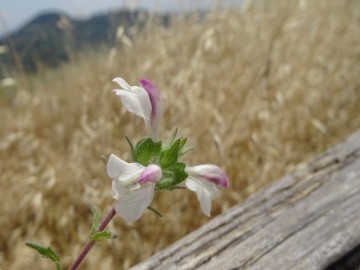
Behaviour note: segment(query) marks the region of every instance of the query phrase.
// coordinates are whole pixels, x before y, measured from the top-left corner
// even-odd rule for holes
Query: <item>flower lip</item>
[[[150,164],[149,166],[145,168],[145,169],[141,174],[138,179],[137,183],[141,184],[150,183],[155,183],[160,180],[162,176],[162,172],[161,168],[157,165],[153,164]]]

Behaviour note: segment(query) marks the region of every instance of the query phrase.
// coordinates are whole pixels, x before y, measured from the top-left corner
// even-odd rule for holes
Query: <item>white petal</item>
[[[122,168],[122,167],[126,166],[126,162],[116,156],[117,155],[111,154],[107,162],[107,172],[108,176],[112,178],[116,178],[121,174]]]
[[[116,181],[112,181],[112,185],[111,194],[112,198],[115,198],[113,199],[118,200],[120,196],[120,193],[122,193],[117,190],[119,189],[116,185]]]
[[[155,183],[148,183],[143,185],[138,189],[132,190],[125,194],[121,194],[115,203],[115,209],[118,215],[119,215],[123,218],[128,221],[134,221],[139,219],[142,215],[144,211],[151,203],[153,199],[154,195]]]
[[[115,82],[119,84],[120,87],[121,85],[122,89],[126,90],[130,90],[131,87],[123,78],[117,77],[113,79],[113,82]]]
[[[214,198],[218,195],[218,191],[217,187],[213,184],[206,181],[203,181],[190,176],[186,180],[186,187],[191,190],[195,192],[200,203],[201,208],[205,215],[210,216],[211,207],[211,203]]]
[[[202,164],[204,165],[200,165],[189,167],[187,167],[186,170],[189,174],[196,174],[200,175],[206,173],[210,173],[219,174],[223,172],[218,166],[210,164]]]
[[[132,178],[137,175],[139,176],[141,174],[145,167],[140,164],[136,163],[128,163],[124,161],[115,155],[111,154],[108,160],[107,165],[107,173],[111,178],[120,180],[121,181],[127,182],[127,178],[128,179]]]
[[[142,118],[150,120],[151,114],[151,105],[149,97],[147,93],[144,89],[139,87],[133,86],[130,91],[120,90],[116,90],[116,95],[120,96],[123,105],[128,111],[137,115],[138,116],[142,117]]]

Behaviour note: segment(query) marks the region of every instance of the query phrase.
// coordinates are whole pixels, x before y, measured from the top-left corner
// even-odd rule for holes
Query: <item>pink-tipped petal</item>
[[[225,173],[222,169],[215,165],[210,164],[206,164],[204,165],[200,165],[192,167],[188,167],[184,170],[190,175],[191,175],[196,178],[201,178],[201,179],[209,182],[215,184],[215,185],[220,187],[227,188],[229,185],[229,181]]]
[[[155,183],[161,179],[162,175],[162,171],[160,167],[158,165],[150,164],[142,173],[139,178],[138,181],[139,184],[150,183]]]
[[[150,99],[150,101],[152,109],[151,115],[152,117],[153,118],[160,113],[162,109],[161,106],[161,102],[162,104],[160,93],[158,89],[148,80],[144,79],[140,79],[140,84],[146,91]]]
[[[144,79],[140,79],[140,84],[146,91],[149,97],[151,105],[151,111],[150,124],[151,124],[149,132],[151,137],[154,139],[157,139],[160,120],[162,116],[163,110],[162,101],[160,93],[156,86],[153,84],[148,80]]]
[[[117,89],[113,90],[116,95],[119,96],[124,107],[130,112],[134,114],[143,118],[145,122],[147,130],[151,130],[151,116],[152,110],[151,105],[150,98],[146,90],[140,87],[136,86],[131,86],[122,78],[118,77],[113,79],[113,81],[119,84],[122,89]]]
[[[208,173],[210,174],[204,174],[203,177],[208,181],[215,184],[216,185],[220,187],[227,188],[229,184],[229,182],[227,176],[226,177],[225,173],[216,174],[212,174]]]
[[[218,187],[228,187],[229,183],[228,179],[226,175],[222,169],[217,166],[208,164],[191,167],[186,167],[185,172],[189,175],[185,182],[187,188],[195,192],[200,203],[201,208],[206,215],[210,216],[211,204],[212,200],[218,195]]]

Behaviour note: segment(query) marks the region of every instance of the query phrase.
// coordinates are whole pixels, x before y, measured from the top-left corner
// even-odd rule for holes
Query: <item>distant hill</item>
[[[0,46],[7,46],[7,53],[0,54],[0,75],[5,70],[20,68],[26,72],[35,72],[41,67],[57,67],[62,63],[68,61],[70,53],[74,53],[85,48],[98,46],[102,44],[114,44],[116,37],[116,31],[120,25],[124,26],[125,32],[130,26],[137,25],[142,28],[150,16],[146,11],[136,11],[120,10],[104,14],[100,14],[85,20],[73,19],[64,13],[58,12],[45,13],[38,16],[25,25],[17,31],[0,39]],[[169,15],[161,15],[160,18],[165,25],[169,23]]]

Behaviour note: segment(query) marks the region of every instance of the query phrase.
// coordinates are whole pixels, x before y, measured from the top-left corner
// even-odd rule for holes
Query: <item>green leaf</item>
[[[91,239],[93,234],[97,232],[96,231],[99,226],[100,222],[100,218],[99,213],[96,207],[94,206],[92,206],[93,217],[92,221],[92,225],[90,231],[89,238]]]
[[[89,235],[89,239],[96,241],[98,241],[106,239],[112,239],[116,238],[116,235],[108,231],[97,231],[101,221],[100,218],[99,213],[96,207],[94,206],[92,206],[92,210],[93,214],[92,224]]]
[[[194,148],[190,147],[185,147],[186,141],[187,143],[187,138],[182,137],[180,138],[179,153],[179,157],[192,150]]]
[[[188,177],[188,175],[185,171],[186,164],[184,163],[179,162],[175,164],[167,170],[171,170],[174,176],[173,182],[172,185],[175,186],[182,182],[183,181]]]
[[[152,163],[157,163],[162,149],[162,145],[161,141],[154,143],[151,138],[146,138],[139,141],[139,142],[136,146],[134,153],[135,157],[134,161],[135,161],[143,165],[143,166],[147,166]]]
[[[185,145],[187,141],[187,138],[182,137],[181,136],[180,141],[179,149],[182,149]]]
[[[52,260],[55,262],[55,261],[59,261],[59,256],[49,247],[45,247],[38,244],[33,243],[29,242],[26,242],[25,245],[36,250],[40,254],[43,256]]]
[[[97,241],[111,239],[115,239],[117,237],[116,234],[114,234],[108,231],[101,231],[93,233],[90,237],[91,240]]]
[[[164,170],[163,169],[163,174],[161,180],[156,183],[156,190],[169,189],[169,187],[171,187],[174,180],[174,173],[172,171]]]
[[[183,155],[192,150],[193,150],[193,147],[186,147],[182,149],[179,151],[179,157]]]
[[[186,164],[179,162],[178,162],[173,165],[163,170],[163,175],[162,179],[158,182],[156,183],[156,187],[158,190],[165,189],[169,190],[178,189],[177,185],[185,180],[188,176],[188,175],[185,171]]]
[[[132,161],[136,162],[134,161],[136,161],[135,158],[135,152],[134,147],[132,143],[128,137],[126,135],[125,137],[130,147],[131,151]]]
[[[161,213],[156,209],[151,206],[148,206],[147,209],[153,212],[160,217],[162,217]]]
[[[176,138],[178,130],[178,128],[176,128],[173,132],[171,136],[168,138],[164,144],[164,148],[169,148],[171,144],[172,145],[173,144]]]
[[[46,258],[48,258],[54,262],[56,266],[57,270],[60,270],[60,263],[59,265],[60,258],[58,254],[49,247],[45,247],[35,243],[27,242],[25,245],[35,250],[41,255]]]
[[[102,160],[105,164],[106,165],[108,161],[109,157],[110,156],[101,155],[101,158]]]
[[[180,139],[177,139],[176,141],[172,143],[169,148],[163,151],[162,152],[160,158],[160,167],[164,169],[173,165],[176,163],[179,155],[179,153]]]

